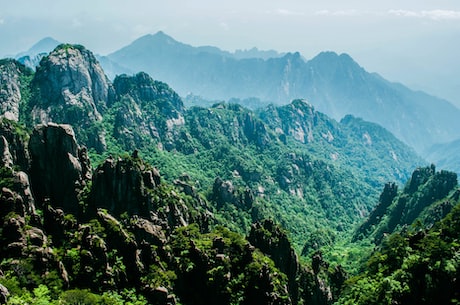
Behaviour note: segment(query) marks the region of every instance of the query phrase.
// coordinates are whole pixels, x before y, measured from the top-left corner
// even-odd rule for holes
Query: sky
[[[460,107],[460,0],[388,0],[384,1],[364,0],[324,0],[320,1],[298,0],[219,0],[162,0],[82,0],[76,1],[52,0],[0,0],[0,57],[10,56],[26,50],[45,36],[64,42],[82,44],[97,54],[106,55],[147,34],[153,34],[161,30],[179,41],[195,46],[212,45],[228,51],[256,47],[263,50],[272,49],[282,52],[299,52],[309,60],[322,51],[334,51],[338,53],[347,53],[369,72],[376,72],[391,81],[401,82],[414,89],[419,89],[448,100]]]

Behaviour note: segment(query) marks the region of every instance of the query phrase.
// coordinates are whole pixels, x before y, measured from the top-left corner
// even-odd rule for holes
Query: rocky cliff
[[[32,161],[31,163],[30,174],[33,185],[34,193],[38,206],[43,209],[50,205],[56,208],[60,208],[66,213],[75,215],[79,215],[79,196],[88,182],[91,180],[91,169],[85,146],[80,148],[76,141],[73,129],[70,125],[59,125],[52,123],[45,125],[38,125],[34,130],[30,138],[29,147]]]
[[[337,265],[334,270],[330,270],[328,264],[324,261],[320,252],[316,252],[312,257],[312,267],[311,269],[301,265],[295,252],[285,232],[271,220],[253,223],[248,239],[254,246],[258,248],[267,255],[274,261],[276,267],[287,276],[288,289],[292,304],[332,304],[334,300],[338,299],[347,275],[341,267]]]
[[[270,260],[259,253],[242,237],[223,228],[213,229],[215,221],[209,205],[188,183],[187,179],[177,180],[175,186],[162,182],[158,170],[148,165],[134,152],[132,156],[114,159],[110,157],[92,172],[84,147],[79,147],[71,126],[49,123],[35,128],[26,147],[30,149],[31,167],[27,172],[17,172],[11,167],[3,166],[1,171],[0,216],[0,260],[12,262],[2,265],[2,279],[6,277],[12,281],[19,281],[17,285],[32,290],[41,284],[60,292],[67,289],[90,289],[97,294],[107,290],[133,289],[149,304],[175,304],[177,299],[186,304],[233,303],[237,301],[246,304],[290,304],[284,278]],[[18,296],[18,292],[2,286],[2,297]],[[11,147],[3,136],[5,151]]]
[[[121,75],[116,77],[114,81],[114,86],[116,94],[116,100],[121,101],[113,105],[110,111],[114,118],[113,127],[113,133],[123,147],[127,149],[134,147],[138,147],[147,146],[155,141],[160,147],[164,147],[170,149],[175,136],[176,129],[186,123],[183,115],[185,108],[181,99],[167,84],[158,81],[154,81],[150,76],[144,73],[139,73],[134,76]]]
[[[3,60],[0,60],[0,116],[13,121],[19,121],[20,111],[20,103],[23,98],[27,99],[28,90],[27,89],[29,78],[33,75],[33,71],[16,61],[11,59],[7,59]]]
[[[107,104],[114,94],[113,89],[111,85],[93,54],[82,46],[60,45],[41,61],[32,83],[32,90],[37,93],[32,100],[30,106],[33,124],[45,124],[49,122],[70,124],[75,126],[77,134],[82,141],[98,151],[102,151],[105,146],[104,134],[98,124],[102,119],[102,114],[107,110]]]

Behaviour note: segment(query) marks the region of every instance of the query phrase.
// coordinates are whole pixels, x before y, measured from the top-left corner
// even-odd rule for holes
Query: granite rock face
[[[33,73],[32,70],[28,69],[17,61],[10,59],[0,60],[0,117],[17,122],[19,119],[19,105],[22,98],[21,89],[24,84],[22,83],[21,78],[24,76],[29,76]]]
[[[91,170],[88,157],[86,152],[86,148],[79,146],[76,141],[74,131],[70,125],[61,125],[50,123],[47,125],[38,125],[35,129],[30,138],[29,147],[32,160],[30,173],[34,194],[38,205],[41,207],[48,203],[55,208],[62,208],[66,213],[77,214],[78,210],[79,194],[83,189],[86,184],[91,178]]]
[[[45,124],[51,122],[69,124],[73,125],[80,142],[101,152],[105,147],[105,136],[98,124],[102,119],[102,114],[106,111],[108,102],[113,95],[113,88],[98,62],[92,53],[81,46],[75,45],[60,45],[46,57],[44,57],[37,69],[32,85],[33,90],[40,93],[35,95],[31,102],[32,118],[34,124]]]

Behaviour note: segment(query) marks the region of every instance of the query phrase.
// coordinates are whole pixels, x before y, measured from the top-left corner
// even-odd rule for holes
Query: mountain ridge
[[[237,104],[219,102],[209,107],[185,107],[181,98],[168,84],[155,80],[146,73],[117,76],[113,83],[108,80],[95,56],[83,46],[62,44],[43,59],[35,73],[14,60],[0,61],[2,87],[15,87],[11,94],[19,98],[6,101],[7,106],[0,109],[19,109],[18,118],[0,120],[1,202],[0,217],[0,300],[35,303],[70,303],[81,300],[104,304],[127,302],[139,304],[229,304],[330,305],[335,302],[368,304],[371,296],[378,305],[380,300],[435,300],[441,288],[447,287],[443,297],[446,301],[457,299],[458,251],[458,182],[456,174],[445,171],[436,172],[434,166],[414,169],[421,161],[416,153],[383,127],[348,114],[339,122],[316,110],[311,103],[297,98],[285,106],[272,105],[254,112]],[[377,237],[393,234],[377,242],[371,238],[344,246],[357,225],[370,212],[370,221],[379,225]],[[406,225],[418,218],[417,233],[407,235],[392,224],[399,218]],[[402,184],[411,176],[397,201],[397,183],[387,184],[378,202],[378,187],[391,180]],[[382,209],[390,217],[388,229],[378,224]],[[299,53],[285,56],[286,63],[302,60]],[[375,227],[363,225],[363,236]],[[348,282],[350,264],[356,269]],[[433,281],[419,282],[417,274]],[[305,259],[297,259],[300,248]],[[104,146],[94,138],[104,139]]]
[[[147,73],[139,73],[135,76],[119,75],[112,84],[104,75],[103,71],[94,55],[82,46],[65,44],[59,46],[42,61],[30,84],[32,95],[28,96],[29,100],[23,103],[20,121],[32,127],[34,123],[46,123],[73,124],[76,135],[101,162],[100,154],[137,150],[147,156],[148,160],[171,163],[169,155],[174,154],[177,165],[169,167],[165,177],[172,180],[181,175],[180,170],[187,172],[204,187],[211,187],[218,176],[224,181],[232,181],[257,193],[264,189],[280,190],[280,194],[294,194],[297,206],[308,202],[317,206],[338,207],[332,222],[338,221],[337,215],[344,215],[342,228],[349,227],[362,213],[366,214],[371,207],[353,197],[376,197],[377,193],[373,188],[389,180],[401,183],[408,177],[413,167],[424,163],[413,151],[379,127],[352,118],[340,123],[315,110],[313,106],[302,100],[295,100],[285,108],[273,106],[259,112],[254,112],[235,104],[219,103],[208,108],[196,107],[186,109],[181,99],[167,84],[153,80]],[[351,201],[345,207],[340,207],[338,196],[340,192]],[[216,164],[215,159],[225,156],[224,169]],[[246,222],[250,216],[246,210],[241,210],[241,218]],[[363,184],[360,190],[350,189],[349,184]],[[296,233],[296,246],[302,243],[302,234]],[[376,171],[378,163],[385,164],[385,170]],[[383,134],[389,144],[376,140]],[[207,169],[206,174],[200,172],[198,164]],[[300,59],[300,54],[292,54],[293,59]],[[341,178],[351,182],[338,184]],[[272,199],[283,201],[283,195]],[[283,121],[284,126],[278,126],[278,121]],[[279,154],[279,160],[271,159]],[[357,182],[359,176],[364,182]],[[241,226],[247,228],[247,223]]]
[[[309,60],[304,60],[299,53],[288,53],[280,57],[265,59],[248,58],[244,59],[229,58],[226,52],[206,52],[206,48],[194,47],[180,43],[162,32],[160,36],[162,41],[174,41],[174,45],[179,44],[178,48],[169,49],[170,53],[163,53],[161,48],[171,48],[172,44],[149,44],[141,57],[140,53],[130,54],[136,47],[136,42],[106,56],[111,60],[134,71],[144,71],[169,84],[182,96],[192,93],[213,100],[227,100],[231,98],[246,98],[255,97],[266,103],[285,104],[294,99],[300,98],[309,100],[319,110],[339,120],[345,115],[350,114],[378,123],[391,131],[398,137],[421,153],[428,147],[438,142],[445,142],[458,138],[459,122],[453,118],[460,115],[460,110],[447,101],[419,92],[411,90],[400,84],[390,82],[375,73],[369,73],[347,54],[337,54],[333,52],[323,52]]]

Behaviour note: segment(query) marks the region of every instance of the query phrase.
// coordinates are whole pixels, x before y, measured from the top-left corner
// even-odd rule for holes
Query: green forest
[[[2,118],[0,124],[2,160],[0,174],[0,303],[13,304],[454,304],[460,303],[460,232],[460,191],[456,174],[427,164],[410,148],[380,126],[349,115],[338,122],[315,110],[311,104],[303,100],[295,100],[284,106],[270,106],[253,110],[235,103],[222,101],[206,106],[187,106],[172,88],[144,73],[117,76],[113,82],[108,81],[93,54],[82,46],[61,45],[43,59],[35,72],[12,60],[0,60],[3,111],[17,112],[18,120]]]

